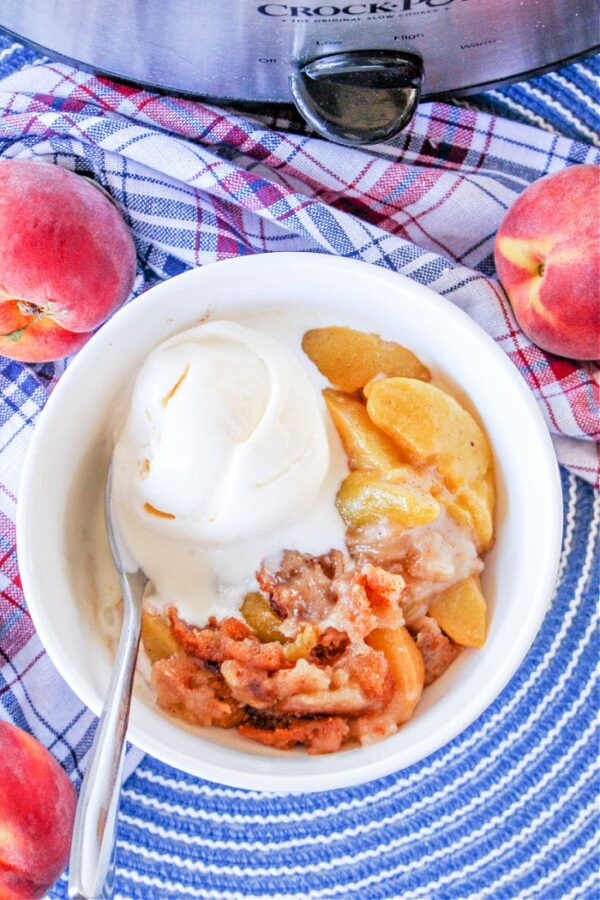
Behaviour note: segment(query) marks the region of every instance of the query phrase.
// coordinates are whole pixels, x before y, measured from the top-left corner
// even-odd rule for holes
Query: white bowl
[[[205,318],[232,315],[237,310],[277,305],[293,317],[294,309],[308,305],[317,309],[317,320],[377,331],[412,348],[474,408],[487,431],[496,457],[498,489],[497,541],[485,560],[484,587],[490,610],[489,636],[482,650],[464,652],[439,681],[427,689],[413,719],[394,736],[372,746],[316,757],[299,752],[283,753],[241,739],[234,731],[190,728],[156,711],[148,691],[136,690],[128,736],[135,746],[186,772],[232,786],[275,791],[308,792],[358,784],[417,762],[462,732],[493,701],[517,669],[537,633],[554,587],[561,542],[562,506],[558,468],[547,429],[533,397],[511,362],[484,332],[449,301],[402,276],[363,263],[319,255],[287,253],[241,258],[193,270],[155,287],[118,312],[81,351],[64,374],[41,415],[28,452],[21,483],[17,529],[21,575],[28,606],[41,639],[59,672],[86,705],[99,715],[109,678],[110,660],[89,614],[95,597],[89,562],[79,541],[89,511],[80,499],[82,478],[101,491],[110,452],[109,436],[116,406],[147,353],[162,339]]]

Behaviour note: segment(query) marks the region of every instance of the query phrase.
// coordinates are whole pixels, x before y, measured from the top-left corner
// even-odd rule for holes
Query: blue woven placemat
[[[126,783],[120,817],[117,896],[131,898],[195,897],[206,898],[255,897],[368,898],[391,897],[478,898],[598,898],[598,789],[596,711],[598,707],[598,535],[600,496],[573,475],[562,474],[565,497],[565,534],[558,588],[550,611],[527,659],[498,700],[465,733],[421,764],[360,788],[295,798],[228,789],[190,778],[147,757]],[[598,91],[599,60],[595,58],[520,84],[460,101],[584,141],[598,142],[594,100]],[[35,55],[0,36],[0,77],[36,60]],[[55,887],[52,896],[66,896],[65,879]]]

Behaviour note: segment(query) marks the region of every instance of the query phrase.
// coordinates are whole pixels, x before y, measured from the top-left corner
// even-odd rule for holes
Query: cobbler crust
[[[444,520],[404,533],[385,523],[348,533],[349,560],[337,549],[319,557],[286,550],[277,569],[263,563],[256,576],[264,601],[277,618],[281,640],[262,640],[247,623],[238,618],[212,619],[202,628],[181,620],[174,606],[168,612],[169,629],[180,651],[153,664],[151,679],[160,708],[193,724],[235,728],[245,737],[281,750],[303,745],[310,754],[333,752],[351,741],[369,743],[394,732],[406,716],[404,699],[385,653],[369,645],[369,638],[379,629],[408,628],[423,659],[424,684],[438,679],[461,651],[427,614],[428,605],[438,592],[480,570],[481,563],[470,540],[457,525]]]

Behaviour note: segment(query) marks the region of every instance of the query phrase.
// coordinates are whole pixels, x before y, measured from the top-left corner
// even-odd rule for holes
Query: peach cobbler
[[[152,352],[136,380],[128,418],[113,454],[113,497],[126,550],[151,578],[143,615],[142,645],[159,708],[195,725],[237,729],[244,737],[278,749],[304,747],[311,754],[328,753],[350,744],[367,744],[392,734],[413,715],[425,686],[439,678],[465,648],[480,648],[486,637],[486,605],[480,586],[481,558],[493,542],[494,482],[492,452],[482,428],[458,400],[431,382],[430,372],[410,350],[374,335],[338,326],[308,329],[296,346],[285,347],[274,338],[229,321],[213,321],[175,336]]]

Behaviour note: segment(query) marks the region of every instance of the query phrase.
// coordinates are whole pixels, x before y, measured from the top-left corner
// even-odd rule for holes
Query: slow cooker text
[[[456,0],[400,0],[400,2],[389,2],[362,3],[351,3],[345,6],[321,5],[314,7],[276,3],[269,3],[261,5],[257,8],[259,13],[273,17],[308,17],[327,18],[339,15],[355,16],[370,15],[381,13],[407,12],[419,6],[425,6],[431,8],[448,6]],[[466,2],[466,0],[459,0],[459,2]]]

